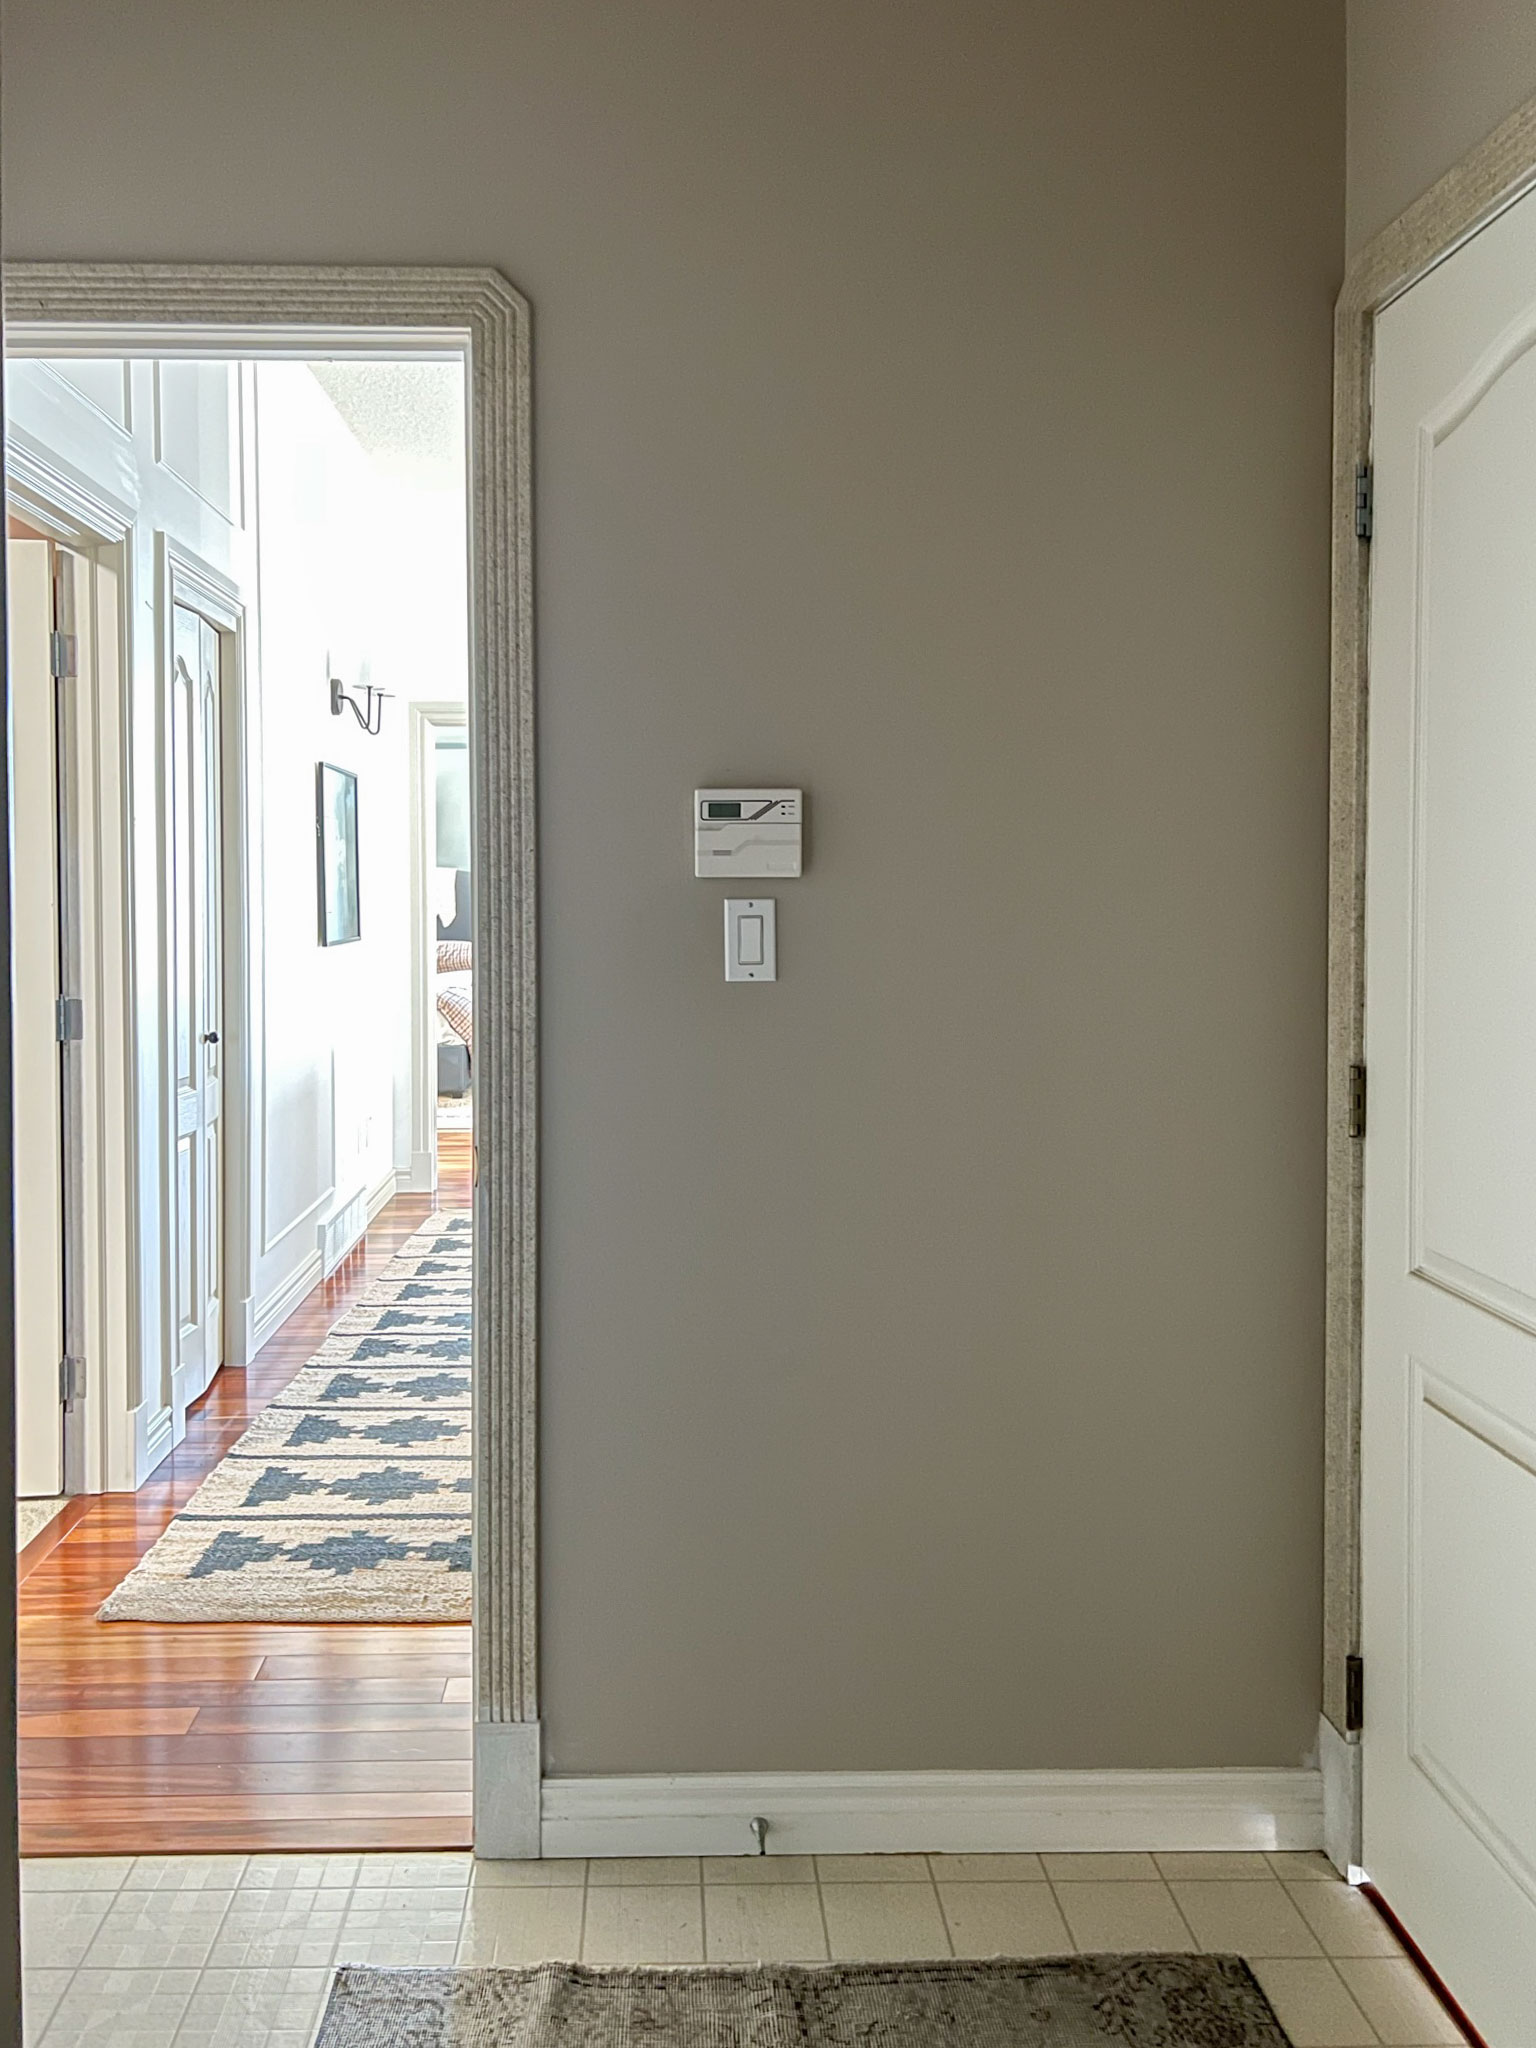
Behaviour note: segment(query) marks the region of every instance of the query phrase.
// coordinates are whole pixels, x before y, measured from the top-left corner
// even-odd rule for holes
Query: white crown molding
[[[542,1789],[542,1852],[546,1857],[752,1853],[751,1818],[767,1818],[769,1853],[835,1853],[1317,1849],[1323,1840],[1323,1787],[1315,1769],[757,1774],[546,1778]]]

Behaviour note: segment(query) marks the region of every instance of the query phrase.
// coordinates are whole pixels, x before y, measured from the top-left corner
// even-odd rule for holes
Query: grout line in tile
[[[589,1898],[591,1883],[591,1858],[584,1863],[579,1934],[577,1946],[579,1961],[585,1961],[585,1945]]]
[[[944,1933],[949,1955],[953,1957],[955,1953],[953,1940],[932,1866],[931,1860],[925,1853],[924,1865],[933,1898]]]
[[[943,1897],[933,1867],[932,1855],[926,1855],[925,1862],[938,1906],[941,1924],[943,1926],[951,1957],[956,1954],[953,1931],[948,1919]]]
[[[829,1961],[833,1960],[830,1936],[830,1929],[827,1919],[818,1860],[813,1855],[812,1862],[812,1881],[815,1887],[827,1956]]]
[[[1158,1866],[1159,1880],[1184,1928],[1189,1938],[1191,1949],[1197,1953],[1202,1952],[1201,1945],[1194,1935],[1194,1931],[1177,1898],[1171,1885]]]
[[[1042,1873],[1058,1915],[1067,1931],[1067,1936],[1073,1954],[1081,1953],[1077,1942],[1077,1938],[1063,1909],[1056,1881],[1051,1877],[1048,1866],[1042,1856],[1041,1861]]]

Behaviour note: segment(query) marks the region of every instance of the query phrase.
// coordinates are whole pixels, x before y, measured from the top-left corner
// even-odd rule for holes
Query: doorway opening
[[[465,1846],[471,1838],[474,866],[466,347],[438,336],[200,338],[194,349],[118,334],[13,336],[7,405],[20,874],[27,882],[15,994],[28,1196],[21,1491],[21,1795],[23,1852]]]

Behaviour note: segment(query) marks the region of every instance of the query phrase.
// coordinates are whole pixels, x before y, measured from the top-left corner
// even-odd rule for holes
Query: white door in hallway
[[[174,606],[170,716],[169,840],[170,934],[173,997],[172,1036],[176,1116],[174,1179],[176,1322],[178,1341],[175,1405],[179,1416],[206,1388],[222,1361],[222,923],[220,685],[221,638],[216,628],[187,605]]]
[[[1368,1872],[1494,2048],[1536,2043],[1536,198],[1523,199],[1380,314],[1374,378],[1375,523],[1370,621],[1363,1402],[1364,1857]]]
[[[60,988],[54,682],[50,652],[53,606],[52,550],[44,540],[12,539],[7,548],[13,780],[12,794],[13,876],[14,1157],[16,1181],[16,1485],[20,1497],[56,1496],[63,1488],[63,1417],[59,1367],[64,1354],[64,1306],[61,1075],[55,1004]]]

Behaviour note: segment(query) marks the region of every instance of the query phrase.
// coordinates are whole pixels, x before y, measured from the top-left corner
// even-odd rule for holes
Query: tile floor
[[[1297,2048],[1450,2048],[1460,2040],[1366,1901],[1341,1884],[1319,1855],[952,1855],[630,1859],[477,1865],[464,1854],[344,1855],[54,1859],[23,1864],[23,1935],[30,2048],[309,2048],[335,1962],[403,1965],[512,1964],[573,1957],[604,1964],[1044,1955],[1096,1950],[1231,1950],[1247,1956]]]

